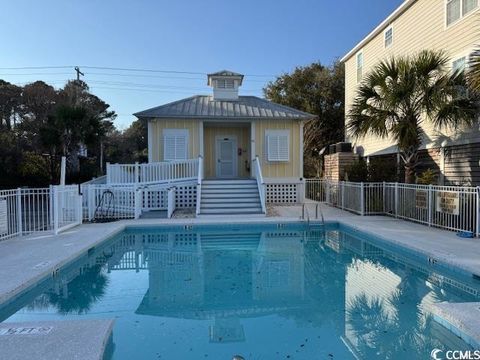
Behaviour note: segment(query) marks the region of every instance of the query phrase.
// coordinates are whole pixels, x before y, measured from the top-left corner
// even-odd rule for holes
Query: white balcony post
[[[22,220],[23,216],[23,212],[21,198],[21,189],[17,187],[16,194],[17,216],[17,231],[20,236],[23,234],[23,222]]]

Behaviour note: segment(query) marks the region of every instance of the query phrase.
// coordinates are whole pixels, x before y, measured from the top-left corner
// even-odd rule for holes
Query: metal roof
[[[234,100],[214,100],[212,96],[202,95],[197,95],[167,104],[133,114],[139,118],[182,118],[205,119],[291,119],[306,120],[315,118],[315,115],[300,111],[287,106],[278,104],[253,96],[240,96]]]

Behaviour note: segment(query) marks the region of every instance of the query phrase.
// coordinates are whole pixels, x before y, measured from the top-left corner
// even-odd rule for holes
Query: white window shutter
[[[289,130],[266,130],[266,141],[267,161],[289,161]]]
[[[163,129],[164,145],[164,160],[169,161],[182,160],[186,160],[188,156],[188,130],[184,129]]]

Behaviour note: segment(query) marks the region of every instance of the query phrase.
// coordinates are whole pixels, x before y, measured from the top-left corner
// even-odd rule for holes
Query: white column
[[[300,123],[300,132],[299,136],[300,146],[300,153],[299,166],[299,170],[300,178],[303,178],[304,170],[304,123],[302,120]]]
[[[255,177],[255,172],[254,161],[256,157],[256,150],[255,131],[255,121],[253,120],[251,121],[250,138],[251,136],[250,147],[251,156],[250,169],[251,177]]]
[[[148,161],[149,163],[153,162],[153,125],[152,121],[148,120],[147,119],[148,135]]]
[[[204,157],[204,122],[202,121],[200,121],[199,128],[199,133],[198,131],[199,137],[199,155],[203,157]]]

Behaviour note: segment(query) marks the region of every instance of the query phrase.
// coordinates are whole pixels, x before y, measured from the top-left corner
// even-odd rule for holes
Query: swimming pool
[[[434,321],[429,309],[432,304],[443,301],[456,302],[480,301],[480,281],[461,273],[430,262],[426,258],[357,232],[344,225],[329,224],[325,227],[300,224],[248,225],[205,225],[181,227],[131,228],[96,247],[13,302],[0,309],[0,320],[9,322],[99,318],[115,318],[113,359],[231,359],[236,353],[248,359],[384,359],[429,358],[432,349],[471,349],[468,345]]]

